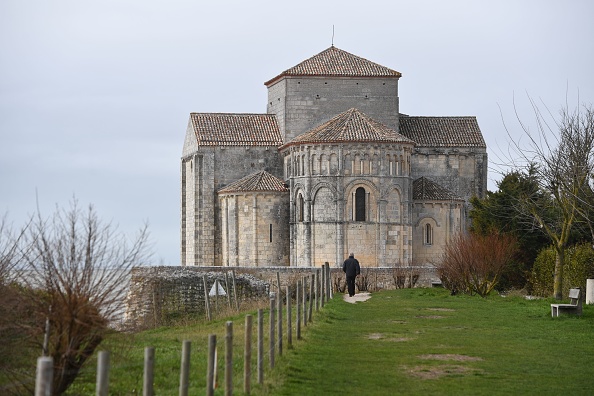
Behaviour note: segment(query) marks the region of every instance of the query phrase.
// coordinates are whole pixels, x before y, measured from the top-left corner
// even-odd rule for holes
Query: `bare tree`
[[[0,368],[1,375],[13,381],[18,382],[20,378],[14,367],[26,364],[26,358],[13,352],[27,339],[22,331],[23,320],[27,318],[27,307],[23,305],[18,286],[15,282],[16,276],[14,269],[19,260],[19,242],[23,236],[23,230],[15,234],[5,215],[0,218],[0,338]]]
[[[146,263],[149,256],[147,246],[147,225],[141,228],[136,238],[130,242],[110,224],[101,222],[92,206],[81,212],[75,200],[67,211],[57,208],[53,216],[48,220],[43,219],[39,213],[29,227],[22,252],[22,281],[26,286],[26,296],[35,308],[39,333],[44,332],[46,317],[50,325],[48,353],[54,360],[54,376],[53,393],[57,395],[65,391],[74,380],[82,366],[102,341],[111,324],[122,312],[129,272],[132,266]]]
[[[26,225],[16,236],[9,224],[8,225],[7,214],[0,218],[0,286],[5,286],[14,280],[15,274],[13,270],[19,261],[18,257],[19,255],[19,242],[23,237],[26,227]]]
[[[519,213],[523,214],[526,221],[537,225],[550,239],[556,252],[556,259],[554,275],[554,295],[556,299],[562,299],[563,266],[565,259],[565,252],[569,244],[571,232],[576,224],[584,223],[593,231],[592,204],[592,190],[591,185],[594,168],[594,112],[591,106],[585,106],[572,112],[567,109],[562,110],[558,121],[548,113],[553,122],[551,125],[535,103],[531,101],[536,118],[536,133],[532,132],[528,126],[520,121],[521,128],[528,139],[528,146],[521,145],[519,141],[512,139],[513,149],[516,158],[511,161],[516,168],[523,168],[532,174],[539,187],[537,193],[521,196],[515,207]]]

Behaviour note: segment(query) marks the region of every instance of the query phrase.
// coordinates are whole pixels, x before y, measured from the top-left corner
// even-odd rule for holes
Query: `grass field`
[[[314,316],[314,323],[303,330],[303,340],[296,340],[293,330],[293,347],[288,351],[285,339],[283,356],[277,357],[275,370],[266,370],[264,385],[256,385],[256,350],[253,346],[253,395],[391,395],[395,394],[484,395],[594,395],[594,306],[584,306],[583,317],[550,318],[550,300],[526,300],[521,297],[488,297],[452,296],[444,289],[405,289],[374,293],[369,301],[348,304],[338,295]],[[192,340],[192,370],[190,394],[204,394],[206,378],[206,354],[208,334],[217,334],[220,358],[224,353],[225,320],[234,321],[234,394],[243,395],[243,328],[245,313],[234,317],[188,326],[155,329],[134,335],[114,334],[101,348],[111,350],[110,395],[142,395],[143,346],[156,347],[155,390],[156,395],[177,395],[182,339]],[[91,364],[71,389],[70,395],[94,395],[94,368]],[[223,362],[219,360],[219,388],[215,394],[223,394]],[[266,341],[266,363],[268,363],[268,345]]]

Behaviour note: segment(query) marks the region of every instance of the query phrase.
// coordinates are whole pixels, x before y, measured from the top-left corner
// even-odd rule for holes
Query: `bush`
[[[54,364],[52,395],[62,394],[74,380],[85,362],[89,359],[108,331],[111,323],[115,323],[121,317],[130,268],[145,262],[149,255],[147,244],[148,233],[145,225],[131,243],[110,224],[101,222],[91,205],[85,212],[79,210],[75,200],[69,209],[63,210],[57,208],[53,216],[46,220],[39,213],[32,221],[20,243],[19,282],[22,287],[19,294],[23,302],[33,312],[25,318],[34,322],[29,326],[18,317],[18,323],[35,345],[35,350],[53,358]],[[49,325],[46,331],[46,319]]]
[[[443,258],[438,267],[438,271],[443,284],[447,288],[454,294],[459,292],[471,294],[477,294],[483,297],[487,296],[497,284],[502,273],[512,260],[517,250],[517,246],[515,238],[509,235],[492,234],[488,235],[466,234],[459,234],[446,245]]]
[[[568,295],[570,288],[579,287],[585,292],[586,279],[594,277],[594,251],[589,244],[579,244],[571,247],[566,250],[565,257],[565,264],[563,270],[564,275],[563,280],[562,291],[563,295]],[[537,257],[534,264],[530,279],[530,290],[532,294],[539,296],[551,296],[553,292],[554,271],[556,255],[554,248],[550,247],[541,251]]]

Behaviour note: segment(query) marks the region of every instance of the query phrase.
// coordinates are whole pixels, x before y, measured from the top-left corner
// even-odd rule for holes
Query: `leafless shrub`
[[[392,271],[392,275],[395,287],[398,289],[405,288],[414,288],[416,285],[420,277],[419,271],[411,266],[395,266]]]
[[[363,268],[361,273],[360,275],[356,277],[356,281],[355,283],[358,290],[362,292],[368,291],[372,291],[370,289],[371,284],[371,280],[369,276],[369,269],[367,268]]]
[[[31,357],[23,352],[23,345],[28,344],[30,337],[23,329],[29,328],[35,325],[32,306],[23,298],[23,288],[16,282],[18,273],[15,269],[20,259],[19,243],[21,242],[26,226],[19,232],[15,234],[5,215],[0,218],[0,338],[0,357],[0,375],[8,379],[12,384],[8,387],[3,389],[3,392],[15,394],[22,393],[30,393],[30,378],[22,374],[22,367],[30,366]],[[28,388],[22,385],[29,382]]]
[[[492,235],[458,234],[446,246],[442,262],[438,266],[438,271],[444,286],[454,293],[461,292],[471,294],[477,294],[483,297],[487,296],[496,285],[503,270],[511,261],[517,249],[515,238],[508,235],[490,234]]]
[[[37,350],[42,351],[41,341],[46,317],[50,324],[49,342],[46,353],[54,359],[54,382],[52,388],[55,395],[63,393],[75,379],[80,369],[104,338],[110,324],[122,314],[127,282],[131,267],[143,263],[148,259],[147,246],[147,226],[143,227],[131,245],[114,227],[99,220],[92,206],[82,213],[75,200],[68,210],[57,209],[53,216],[48,220],[43,219],[39,213],[28,228],[22,246],[21,282],[24,286],[24,295],[33,308],[37,326],[30,328],[30,333],[37,338]]]
[[[334,273],[333,272],[332,277],[333,290],[339,293],[343,293],[345,292],[347,287],[346,278],[343,274],[338,273]]]

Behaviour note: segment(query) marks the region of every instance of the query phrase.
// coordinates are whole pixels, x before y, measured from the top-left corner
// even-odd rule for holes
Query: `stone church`
[[[466,229],[470,197],[484,197],[487,185],[487,160],[486,145],[475,117],[410,116],[399,112],[398,84],[401,73],[332,46],[263,83],[269,92],[265,114],[190,113],[181,161],[181,265],[262,267],[271,266],[321,266],[326,262],[339,266],[352,251],[364,267],[386,267],[429,264],[438,260],[446,243],[456,234]]]

